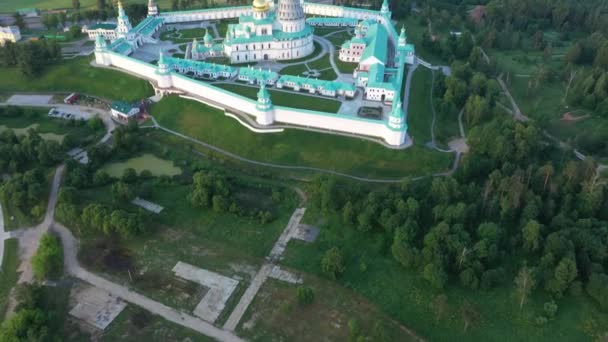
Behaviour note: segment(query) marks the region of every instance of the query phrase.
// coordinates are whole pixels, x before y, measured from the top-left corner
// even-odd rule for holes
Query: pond
[[[22,135],[26,134],[29,129],[37,129],[39,126],[39,124],[33,124],[23,128],[11,128],[4,125],[0,125],[0,133],[8,129],[12,129],[16,135]],[[39,133],[40,137],[45,140],[50,140],[55,141],[59,143],[62,143],[66,135],[65,134],[47,133]]]
[[[112,163],[105,166],[103,170],[113,177],[121,177],[125,169],[130,168],[135,169],[138,174],[144,170],[148,170],[155,176],[159,176],[163,175],[172,176],[181,174],[182,172],[181,168],[174,166],[172,161],[159,158],[152,154],[147,153],[137,157],[132,158],[123,162]]]

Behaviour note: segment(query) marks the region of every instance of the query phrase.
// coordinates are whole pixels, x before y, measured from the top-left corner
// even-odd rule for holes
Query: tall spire
[[[385,14],[390,12],[388,1],[389,0],[384,0],[381,8],[381,13]]]
[[[123,17],[125,16],[125,12],[121,1],[119,0],[117,4],[118,8],[118,11],[119,17]]]
[[[149,17],[153,16],[157,16],[159,14],[158,7],[154,1],[155,0],[149,0],[148,3],[148,15]]]
[[[407,43],[406,31],[404,26],[402,26],[402,27],[398,41],[398,46],[401,47],[405,47],[405,46]]]

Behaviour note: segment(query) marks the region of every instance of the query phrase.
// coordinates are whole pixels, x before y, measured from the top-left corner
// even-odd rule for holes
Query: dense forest
[[[593,160],[560,162],[565,157],[561,151],[543,143],[538,131],[534,126],[498,119],[471,130],[469,140],[472,150],[457,173],[452,177],[428,179],[418,182],[405,181],[398,187],[373,191],[327,179],[319,179],[313,187],[313,205],[327,213],[340,213],[345,229],[353,229],[363,234],[382,236],[388,253],[406,268],[419,270],[431,285],[439,289],[456,282],[471,289],[486,288],[516,282],[522,303],[535,286],[557,298],[567,295],[580,295],[585,292],[608,310],[608,194],[604,182],[599,181]],[[516,278],[528,278],[526,285]]]

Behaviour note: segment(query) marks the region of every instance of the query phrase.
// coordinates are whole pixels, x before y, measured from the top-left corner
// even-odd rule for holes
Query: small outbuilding
[[[137,106],[125,101],[114,101],[111,106],[111,114],[112,118],[120,122],[127,122],[131,119],[137,119],[140,113],[141,113],[141,109]]]

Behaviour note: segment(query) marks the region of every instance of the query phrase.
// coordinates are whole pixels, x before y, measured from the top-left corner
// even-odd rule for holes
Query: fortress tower
[[[264,125],[269,125],[273,123],[274,119],[274,108],[268,91],[266,88],[265,82],[261,82],[260,90],[257,95],[258,99],[256,106],[258,113],[256,120],[259,124]]]

